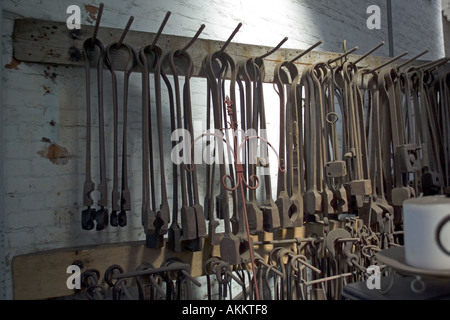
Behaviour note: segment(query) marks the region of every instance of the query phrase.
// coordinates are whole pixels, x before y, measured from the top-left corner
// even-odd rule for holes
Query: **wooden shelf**
[[[94,26],[82,25],[80,30],[69,30],[64,22],[56,22],[32,19],[16,19],[14,30],[14,56],[17,60],[25,62],[72,66],[85,66],[82,51],[84,41],[92,36]],[[194,77],[201,77],[200,71],[203,58],[210,53],[220,50],[225,42],[199,38],[188,51],[194,61]],[[231,42],[225,50],[236,62],[263,55],[274,48],[271,47],[243,44]],[[277,63],[292,60],[305,50],[285,49],[281,48],[273,54],[265,59],[266,73],[265,82],[272,82],[274,69]],[[155,34],[151,33],[129,30],[124,42],[128,44],[138,52],[142,48],[152,43]],[[162,34],[157,44],[164,52],[183,48],[191,39],[186,37]],[[304,66],[333,59],[341,55],[338,53],[312,51],[303,57],[296,64],[300,71]],[[122,33],[121,29],[99,27],[97,38],[106,46],[117,41]],[[360,63],[371,67],[377,67],[390,58],[370,56]],[[349,59],[355,61],[360,55],[349,55]]]

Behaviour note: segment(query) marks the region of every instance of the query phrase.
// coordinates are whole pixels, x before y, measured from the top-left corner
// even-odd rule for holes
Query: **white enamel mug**
[[[450,198],[441,196],[430,196],[407,200],[403,204],[404,226],[404,238],[405,260],[406,264],[412,267],[431,270],[450,270]]]

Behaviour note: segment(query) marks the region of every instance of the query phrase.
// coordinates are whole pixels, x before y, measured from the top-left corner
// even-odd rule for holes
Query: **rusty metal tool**
[[[96,46],[100,49],[100,53],[98,57],[97,64],[98,107],[99,135],[99,147],[100,169],[100,182],[98,185],[98,190],[100,194],[100,198],[96,204],[101,207],[96,212],[96,230],[101,230],[107,227],[109,218],[108,211],[106,208],[108,201],[108,195],[107,197],[108,190],[106,174],[106,163],[105,156],[106,158],[105,143],[105,131],[103,95],[103,72],[105,48],[101,42],[97,38],[97,34],[101,19],[104,5],[101,2],[99,9],[93,34],[90,45],[92,47]]]
[[[342,160],[338,138],[337,129],[336,127],[339,120],[339,115],[335,107],[335,95],[337,95],[335,79],[335,70],[328,64],[329,72],[327,84],[328,98],[326,101],[326,114],[325,116],[328,139],[326,139],[329,144],[327,149],[328,155],[328,161],[325,165],[325,180],[330,190],[332,190],[334,194],[334,199],[331,204],[336,211],[338,215],[344,214],[348,213],[348,205],[347,194],[344,185],[344,181],[347,175],[347,169],[345,161]],[[340,114],[343,114],[341,106]]]
[[[190,199],[191,205],[195,211],[196,235],[196,244],[192,243],[189,247],[196,251],[201,250],[202,246],[202,238],[206,237],[207,233],[203,208],[199,202],[198,187],[197,174],[195,168],[195,161],[192,165],[193,170],[186,170],[188,177],[191,176],[191,184],[193,196],[193,199]],[[188,67],[185,73],[185,81],[183,90],[184,96],[183,102],[184,108],[183,113],[184,115],[185,127],[192,138],[194,135],[194,131],[192,117],[191,95],[190,82],[190,78],[193,72],[193,62],[189,55],[185,52],[182,56],[188,60]],[[191,150],[191,154],[195,151]],[[191,158],[195,158],[193,154]]]
[[[180,178],[182,202],[181,212],[181,224],[183,232],[182,233],[182,241],[187,241],[197,239],[196,214],[195,209],[188,204],[187,188],[186,179],[186,171],[183,164],[187,162],[185,160],[180,166]],[[171,53],[167,56],[170,60],[170,64],[172,73],[174,73],[175,93],[175,99],[177,126],[178,130],[183,128],[181,105],[180,94],[180,87],[178,77],[178,73],[175,69],[175,66],[172,58],[175,52],[171,51]],[[185,154],[182,156],[186,156]]]
[[[207,216],[208,224],[208,239],[211,245],[214,246],[219,245],[220,241],[219,235],[217,234],[216,229],[220,223],[215,219],[214,208],[214,187],[215,165],[208,162],[206,166],[207,173],[206,188],[206,192],[204,202],[204,211]],[[211,112],[211,93],[210,84],[208,81],[207,86],[207,132],[211,131],[210,130]],[[207,142],[207,150],[210,150],[211,143],[209,139]],[[209,154],[212,156],[214,154]]]
[[[241,116],[245,115],[245,121],[241,121],[241,126],[245,126],[244,128],[247,135],[256,134],[256,128],[254,122],[253,114],[255,109],[255,94],[253,89],[252,91],[252,81],[249,72],[254,71],[250,61],[243,61],[238,64],[238,68],[239,80],[243,79],[244,85],[244,90],[240,91],[243,96],[245,89],[245,104],[241,103]],[[263,213],[259,206],[256,197],[256,190],[249,189],[247,194],[248,194],[246,201],[246,208],[248,217],[249,227],[252,234],[255,234],[263,231]],[[256,148],[252,147],[257,143],[252,141],[248,144],[244,150],[246,151],[245,158],[244,169],[247,169],[247,180],[256,174]]]
[[[155,225],[158,235],[165,235],[168,231],[170,219],[170,210],[168,202],[166,185],[165,170],[165,165],[163,139],[164,134],[162,126],[162,98],[161,85],[162,63],[167,57],[168,53],[166,53],[158,62],[155,69],[155,96],[157,119],[158,143],[159,151],[160,173],[160,200],[161,202],[159,208],[156,212],[156,218]]]
[[[110,44],[106,49],[105,63],[111,73],[113,88],[114,133],[114,172],[112,196],[112,211],[109,223],[113,226],[118,226],[123,227],[127,225],[127,219],[126,212],[131,210],[131,197],[128,185],[127,141],[128,89],[129,77],[137,65],[137,55],[134,49],[123,41],[129,29],[134,18],[130,17],[126,27],[123,32],[118,42]],[[122,135],[122,175],[121,192],[118,191],[119,186],[118,153],[118,146],[119,142],[118,133],[118,114],[119,110],[117,98],[117,80],[115,68],[113,64],[112,52],[121,50],[124,49],[127,51],[128,57],[123,68],[124,68],[123,106]]]
[[[382,222],[383,210],[376,202],[378,198],[376,191],[376,183],[378,179],[382,179],[382,172],[378,172],[377,161],[382,161],[378,156],[379,146],[377,149],[377,144],[379,144],[379,124],[378,120],[380,99],[380,94],[378,90],[378,73],[371,73],[363,76],[365,76],[367,80],[367,88],[370,95],[370,105],[368,109],[368,117],[369,119],[367,123],[369,152],[369,164],[370,178],[372,182],[372,191],[369,200],[368,205],[364,206],[358,213],[358,217],[362,219],[364,224],[371,228],[375,228],[376,224]]]
[[[108,190],[106,174],[106,159],[105,136],[104,106],[103,101],[103,70],[104,50],[102,54],[99,58],[97,66],[98,88],[99,126],[99,144],[100,166],[100,182],[98,186],[98,191],[100,192],[101,196],[97,203],[101,207],[96,213],[97,230],[101,230],[108,225],[109,216],[108,209],[106,208],[108,201]]]
[[[380,76],[384,77],[385,84],[388,89],[389,99],[390,124],[391,132],[392,150],[394,150],[393,165],[394,188],[388,188],[388,193],[390,192],[391,203],[395,206],[402,206],[403,202],[411,197],[411,189],[403,185],[403,176],[400,168],[400,164],[402,153],[398,153],[401,146],[405,146],[405,138],[404,133],[405,125],[401,110],[401,95],[400,78],[395,67],[386,70],[380,71]]]
[[[280,220],[281,228],[292,228],[294,227],[289,215],[292,206],[291,193],[293,182],[292,170],[293,170],[292,150],[293,140],[292,112],[290,91],[290,87],[293,80],[298,74],[297,68],[291,63],[282,62],[276,65],[274,73],[274,85],[280,100],[280,130],[279,153],[281,163],[287,168],[287,178],[285,173],[278,172],[277,197],[276,203],[280,214]],[[289,150],[286,155],[286,145]]]
[[[319,153],[317,170],[318,182],[317,182],[320,187],[322,198],[322,215],[327,218],[334,214],[334,210],[332,203],[334,197],[332,192],[325,181],[326,173],[326,164],[329,159],[329,148],[327,148],[328,132],[328,128],[325,123],[326,112],[325,108],[326,100],[326,87],[331,78],[329,75],[329,70],[326,64],[320,63],[315,65],[314,72],[311,73],[312,80],[315,84],[317,97],[318,107],[316,111],[316,121],[318,130],[317,135],[319,142]]]
[[[86,92],[86,175],[83,190],[83,204],[88,208],[82,211],[82,228],[86,230],[91,230],[94,226],[94,218],[97,223],[97,230],[103,230],[108,224],[108,211],[103,207],[107,206],[107,195],[106,172],[105,155],[104,132],[103,101],[103,62],[105,51],[103,44],[97,38],[97,34],[100,23],[104,5],[101,2],[92,38],[86,40],[83,44],[83,53],[85,60]],[[96,46],[100,50],[97,62],[97,77],[98,99],[99,123],[100,173],[100,183],[98,187],[101,197],[98,201],[98,205],[101,207],[99,210],[91,209],[93,202],[91,195],[95,186],[91,176],[91,115],[90,72],[91,63],[89,56],[89,52],[95,51]]]
[[[91,172],[91,88],[90,73],[91,63],[89,58],[88,51],[95,50],[95,46],[100,47],[100,57],[102,57],[104,49],[99,41],[94,41],[91,37],[83,43],[83,51],[85,59],[85,71],[86,93],[86,150],[85,181],[83,187],[83,205],[87,207],[86,209],[82,211],[82,218],[81,225],[84,230],[91,230],[95,227],[94,221],[96,218],[96,210],[90,207],[94,204],[91,194],[95,189],[95,185],[92,179]]]
[[[204,214],[204,210],[202,206],[199,201],[199,195],[197,173],[195,169],[195,161],[194,164],[194,171],[190,171],[192,178],[193,205],[196,215],[197,237],[199,239],[205,238],[207,234],[206,224]],[[185,76],[184,95],[184,108],[185,120],[187,123],[188,130],[193,137],[194,135],[194,130],[192,118],[192,113],[191,94],[190,83],[189,79],[192,75],[192,71]],[[191,62],[191,70],[193,70]],[[195,158],[194,154],[192,158]]]
[[[382,216],[380,216],[378,211],[377,222],[383,238],[388,242],[383,241],[386,248],[392,240],[392,234],[393,230],[391,230],[394,213],[394,208],[387,202],[385,195],[385,189],[383,181],[386,176],[390,175],[390,172],[385,172],[385,160],[383,160],[383,153],[382,146],[389,143],[386,139],[388,140],[390,131],[388,118],[384,123],[384,128],[381,127],[381,115],[389,114],[388,110],[385,110],[389,107],[387,99],[385,81],[382,73],[372,81],[378,80],[378,85],[377,89],[379,96],[375,91],[374,96],[373,111],[371,115],[372,125],[371,131],[372,136],[371,143],[372,152],[371,157],[371,165],[376,167],[371,169],[374,170],[374,182],[375,190],[372,191],[374,195],[374,201],[377,206],[382,209]]]
[[[364,116],[361,98],[355,75],[356,69],[354,65],[350,63],[346,63],[341,68],[340,81],[345,83],[338,84],[343,88],[343,101],[346,131],[344,150],[344,158],[347,162],[347,166],[349,183],[350,194],[355,201],[353,209],[357,210],[363,207],[366,202],[366,196],[371,195],[371,182],[368,178],[368,174],[366,165],[367,161],[367,151],[364,126]]]
[[[225,229],[224,235],[220,242],[221,259],[233,265],[240,263],[240,254],[239,249],[240,243],[240,239],[234,235],[231,231],[229,211],[228,200],[228,192],[223,182],[220,186],[220,194],[216,199],[216,209],[224,217]],[[222,104],[220,91],[214,70],[213,61],[216,58],[217,52],[206,56],[204,65],[206,77],[210,85],[212,100],[214,119],[214,125],[216,130],[223,129],[221,108]],[[223,153],[219,156],[221,157],[219,165],[220,177],[222,178],[226,176],[226,170],[224,162]],[[224,51],[220,55],[227,55]],[[219,143],[223,143],[220,140]]]
[[[272,232],[280,228],[280,216],[278,208],[272,197],[272,187],[270,173],[270,164],[268,154],[268,147],[267,142],[260,143],[260,149],[263,153],[259,160],[261,164],[266,170],[264,177],[265,198],[262,205],[263,217],[263,226],[265,231]],[[256,89],[256,102],[257,110],[255,113],[259,120],[261,132],[260,136],[267,141],[267,131],[265,111],[263,85],[263,81],[265,77],[265,69],[264,64],[258,64],[256,60],[253,63],[257,72],[255,80],[257,84]]]
[[[229,72],[231,76],[230,87],[230,94],[233,102],[231,106],[233,110],[231,113],[230,123],[227,116],[229,107],[225,98],[228,95],[225,91],[225,79],[218,80],[221,84],[221,97],[223,112],[222,110],[223,123],[227,129],[232,129],[224,131],[226,140],[231,142],[232,139],[237,143],[237,135],[233,135],[231,139],[229,131],[236,132],[237,126],[236,98],[235,87],[236,89],[237,71],[236,64],[230,55],[224,53],[229,44],[242,25],[240,22],[233,32],[217,54],[216,57],[216,62],[218,58],[221,62],[223,73],[220,73],[225,76]],[[242,212],[237,209],[242,206],[243,201],[234,190],[231,194],[233,209],[233,213],[230,221],[232,225],[232,230],[234,234],[238,234],[242,218]],[[229,174],[232,179],[236,179],[233,164],[233,158],[228,151],[229,170]]]
[[[139,53],[139,59],[142,69],[142,96],[143,100],[142,109],[143,135],[142,139],[143,145],[142,166],[143,176],[142,199],[142,222],[146,236],[146,244],[158,248],[163,246],[163,235],[158,234],[155,227],[156,215],[155,209],[156,205],[155,193],[153,149],[153,137],[151,128],[152,126],[151,107],[150,80],[149,73],[155,71],[156,64],[162,56],[162,50],[156,45],[164,27],[166,24],[171,13],[168,11],[160,27],[151,44],[141,49]]]
[[[182,230],[178,222],[178,207],[179,195],[178,188],[179,190],[178,175],[178,166],[174,161],[172,167],[173,194],[172,215],[172,221],[168,230],[168,240],[167,244],[169,249],[175,252],[180,252],[184,251],[182,243]],[[165,73],[163,71],[162,76],[164,81],[166,85],[169,97],[170,115],[171,129],[173,133],[176,129],[176,117],[174,97],[173,92],[170,81]],[[176,141],[172,141],[172,150],[176,145]]]
[[[316,213],[321,211],[322,207],[322,199],[317,189],[317,170],[316,170],[314,157],[318,155],[316,137],[315,131],[318,129],[315,128],[316,118],[315,112],[316,108],[315,104],[316,98],[313,81],[311,80],[312,67],[308,67],[302,72],[305,79],[301,82],[305,84],[305,121],[304,119],[305,127],[305,154],[307,154],[309,158],[305,159],[306,165],[306,191],[304,197],[305,212],[308,214],[307,219],[308,220],[312,219]]]
[[[292,151],[292,184],[291,199],[292,203],[289,209],[289,217],[294,228],[302,227],[304,223],[304,203],[303,199],[304,187],[304,163],[303,159],[304,155],[303,142],[303,104],[302,100],[303,94],[303,87],[299,82],[301,78],[300,73],[293,81],[290,94],[290,105],[293,109],[292,114],[293,114],[292,123],[293,142]]]
[[[175,101],[178,129],[186,128],[192,137],[193,132],[192,115],[190,101],[190,85],[189,80],[193,72],[193,63],[186,47],[181,50],[172,50],[168,56],[169,64],[171,70],[174,78],[175,88]],[[181,221],[182,223],[182,242],[189,240],[186,244],[185,248],[191,251],[199,251],[203,249],[202,238],[206,236],[206,227],[203,209],[199,202],[198,191],[196,175],[193,180],[194,188],[194,203],[188,204],[187,188],[189,187],[186,182],[186,176],[191,173],[186,170],[185,165],[188,161],[182,161],[180,173],[182,196]],[[182,113],[181,102],[181,90],[179,80],[178,71],[174,60],[183,60],[187,67],[184,71],[185,84],[183,90],[183,102],[184,110]],[[185,159],[191,159],[189,154],[185,154],[183,150],[183,156],[186,156]],[[202,29],[195,35],[194,40],[198,37]],[[185,124],[183,127],[182,116],[184,117]],[[192,45],[192,40],[188,46]],[[195,163],[193,165],[195,170]]]

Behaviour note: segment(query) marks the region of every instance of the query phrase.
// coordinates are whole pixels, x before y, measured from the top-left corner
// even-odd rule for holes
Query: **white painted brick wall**
[[[0,233],[4,240],[4,247],[0,257],[4,263],[5,291],[0,293],[12,299],[11,260],[16,255],[55,248],[103,243],[141,240],[145,237],[140,223],[141,179],[141,118],[140,76],[132,74],[129,104],[129,161],[130,174],[129,181],[132,194],[133,210],[126,229],[109,228],[101,232],[81,230],[82,188],[84,177],[85,130],[84,69],[53,66],[49,70],[43,65],[22,63],[15,69],[3,68],[1,116],[3,133],[2,154],[4,176],[2,190]],[[225,40],[240,21],[244,25],[233,41],[237,42],[272,46],[288,35],[287,48],[305,49],[320,39],[324,42],[319,51],[341,51],[344,38],[348,41],[348,49],[358,44],[361,54],[382,41],[387,41],[387,20],[383,14],[382,30],[369,31],[366,27],[366,8],[372,4],[378,4],[385,15],[386,7],[384,0],[357,1],[325,0],[290,0],[274,1],[268,0],[210,1],[156,0],[129,0],[125,1],[106,1],[101,26],[120,28],[125,25],[130,15],[134,16],[133,30],[156,32],[166,12],[171,11],[172,15],[163,33],[191,37],[202,23],[207,24],[201,38]],[[407,49],[412,55],[427,48],[431,52],[424,59],[437,59],[444,54],[439,1],[419,0],[395,0],[394,5],[394,37],[396,54]],[[69,4],[78,4],[82,9],[82,25],[87,23],[88,15],[84,8],[85,2],[77,0],[66,1],[54,0],[34,1],[4,0],[3,5],[2,34],[2,58],[4,64],[10,63],[12,55],[12,36],[14,19],[23,17],[63,21],[67,18],[66,9]],[[50,145],[42,141],[44,137],[67,149],[70,155],[66,165],[56,165],[37,153]],[[205,81],[194,78],[192,88],[195,120],[204,118]],[[109,109],[105,116],[108,137],[107,152],[108,178],[112,179],[112,113]],[[275,128],[273,145],[277,145],[277,107],[272,115],[268,110],[268,127]],[[166,164],[169,202],[172,206],[171,165],[169,158]],[[93,162],[94,181],[98,183],[98,151],[93,147]],[[269,86],[266,91],[268,98],[267,108],[277,105],[277,98]],[[93,146],[97,140],[96,114],[93,118]],[[105,92],[110,92],[110,76],[105,70]],[[164,126],[167,131],[170,127],[169,112],[165,109]],[[389,55],[386,45],[376,54]],[[105,96],[105,107],[111,106],[111,97]],[[54,80],[46,76],[45,72],[58,74]],[[204,180],[204,170],[199,167],[199,179]],[[159,171],[155,171],[156,186],[159,182]],[[171,146],[167,134],[165,146]],[[92,196],[97,202],[97,191]],[[155,161],[159,161],[155,150]],[[91,5],[99,5],[97,0]]]

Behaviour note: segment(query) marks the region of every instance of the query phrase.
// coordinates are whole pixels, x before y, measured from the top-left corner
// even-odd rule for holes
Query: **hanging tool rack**
[[[65,23],[28,19],[16,20],[14,32],[14,55],[17,60],[24,62],[82,67],[86,64],[83,52],[83,46],[89,38],[100,39],[105,44],[115,44],[119,38],[117,47],[120,47],[125,37],[130,54],[148,44],[152,43],[151,50],[156,41],[164,56],[181,48],[185,51],[189,48],[192,64],[189,76],[206,78],[204,71],[205,57],[224,52],[235,61],[252,61],[255,65],[263,61],[264,67],[257,65],[262,71],[258,74],[260,83],[273,83],[278,76],[278,92],[282,109],[288,100],[290,108],[286,110],[291,117],[301,119],[294,109],[295,102],[289,99],[293,97],[289,93],[294,82],[303,84],[311,91],[307,93],[306,116],[319,127],[326,122],[332,126],[338,121],[333,118],[334,111],[326,112],[326,119],[321,117],[315,107],[316,103],[320,107],[326,104],[313,88],[331,84],[325,83],[324,79],[317,79],[311,68],[325,61],[329,64],[340,63],[346,66],[351,62],[367,69],[372,74],[398,60],[402,66],[409,64],[413,66],[420,55],[408,60],[400,60],[407,52],[393,59],[389,58],[371,56],[383,43],[363,55],[353,55],[357,47],[343,53],[331,53],[312,51],[320,42],[306,50],[285,49],[280,47],[287,39],[283,40],[276,48],[261,46],[235,43],[231,41],[239,26],[227,41],[217,41],[198,38],[204,26],[200,27],[194,39],[158,33],[151,33],[128,30],[132,22],[132,17],[124,30],[90,26],[82,26],[80,30],[68,30]],[[374,235],[361,225],[371,219],[366,216],[360,216],[366,220],[357,219],[328,220],[316,213],[320,205],[317,199],[317,186],[315,182],[303,187],[305,212],[309,214],[309,220],[303,226],[303,221],[290,220],[290,216],[286,215],[279,221],[273,221],[275,205],[273,201],[264,208],[264,230],[256,230],[248,240],[248,245],[252,246],[250,262],[254,271],[256,262],[273,269],[265,261],[283,266],[283,261],[288,261],[297,280],[290,274],[292,282],[298,281],[297,293],[293,294],[294,290],[283,275],[280,291],[281,298],[298,298],[306,293],[300,286],[314,286],[314,294],[323,298],[323,283],[329,281],[357,275],[355,278],[362,279],[365,272],[363,259],[374,259],[372,254],[358,257],[351,252],[355,246],[362,245],[362,238],[366,243]],[[69,291],[56,283],[64,284],[67,277],[64,268],[72,264],[79,264],[88,269],[109,270],[116,264],[121,265],[121,271],[112,276],[115,280],[131,276],[152,274],[153,271],[138,270],[134,272],[122,274],[124,270],[133,270],[145,262],[168,269],[167,259],[177,258],[176,268],[172,265],[173,270],[178,270],[198,285],[192,278],[210,274],[204,267],[210,264],[212,257],[224,255],[219,246],[219,240],[224,238],[224,234],[209,241],[201,241],[205,234],[199,235],[198,229],[192,230],[192,235],[188,240],[200,239],[200,243],[191,242],[196,249],[189,252],[175,248],[167,248],[162,237],[167,231],[172,232],[175,238],[188,236],[176,234],[176,226],[168,226],[169,214],[161,209],[157,214],[165,223],[159,230],[164,230],[159,234],[150,230],[151,238],[147,237],[146,243],[113,244],[82,248],[71,248],[15,257],[13,263],[15,298],[22,299],[33,298],[46,298],[67,295]],[[328,146],[327,137],[316,145],[313,141],[319,141],[325,133],[311,130],[305,138],[305,151],[320,158],[321,164],[327,166],[324,172],[318,165],[304,168],[309,176],[314,176],[323,183],[326,173],[333,183],[321,185],[324,199],[331,192],[328,188],[336,188],[335,192],[343,186],[339,179],[346,175],[345,161],[351,165],[347,168],[354,175],[350,190],[344,191],[356,197],[357,206],[363,207],[362,197],[372,194],[371,174],[381,168],[381,163],[372,163],[366,167],[362,163],[347,161],[353,157],[359,158],[360,154],[352,155],[344,154],[339,157],[333,156],[334,161],[326,162],[327,146],[333,149],[335,145]],[[353,268],[353,272],[329,273],[325,280],[318,277],[321,271],[304,259],[301,250],[305,250],[305,244],[309,244],[308,250],[313,251],[313,259],[324,259],[325,251],[332,253],[332,257],[343,254],[348,264],[342,270]],[[286,125],[287,130],[293,134],[286,142],[290,149],[281,159],[289,171],[302,170],[298,164],[300,151],[297,128],[289,121]],[[289,197],[279,198],[280,206],[293,203],[299,207],[300,186],[303,182],[300,178],[303,173],[296,172],[296,175],[279,180],[287,186],[279,191],[290,193]],[[355,139],[357,135],[365,136],[363,125],[354,127],[355,132],[346,132],[350,149],[360,151],[351,144],[362,146],[366,142]],[[106,211],[91,212],[90,205],[83,214],[97,218],[97,225],[101,221],[99,230],[104,229]],[[114,225],[126,226],[126,217],[124,208],[120,211],[113,208],[116,215]],[[280,64],[292,71],[290,81],[280,78]],[[300,282],[300,272],[306,272],[306,267],[316,274],[306,282]],[[34,284],[30,283],[29,275],[36,271],[36,266],[42,266],[38,277],[34,280]],[[140,65],[135,65],[126,71],[119,67],[114,71],[142,72]],[[149,212],[143,218],[143,225],[147,232],[153,227],[148,222]],[[379,114],[371,116],[371,126],[379,126]],[[176,68],[165,67],[164,71],[165,75],[178,76],[173,72]],[[222,75],[222,79],[235,79],[231,69]],[[381,145],[372,149],[363,151],[370,154],[381,153]],[[196,209],[192,205],[192,215],[181,215],[182,221],[192,218]],[[262,111],[254,109],[260,117],[261,124],[265,122],[263,107]],[[334,252],[336,243],[343,244],[343,252]],[[87,217],[83,228],[90,229],[94,228]],[[96,292],[99,275],[90,287]],[[400,195],[406,188],[400,181],[398,185]],[[236,171],[229,174],[243,174],[242,168],[237,166]],[[347,110],[348,114],[360,112],[355,105],[353,110]],[[394,244],[393,239],[383,239],[387,245]],[[174,128],[183,126],[179,117],[177,124],[173,123]],[[237,100],[235,96],[233,101],[218,101],[232,105]],[[247,217],[244,217],[247,223],[245,233],[250,234]],[[371,202],[371,209],[376,217],[376,210]],[[231,123],[237,126],[239,122],[232,118]],[[395,147],[405,147],[404,143],[398,143]],[[232,239],[228,243],[239,246],[236,242]],[[401,174],[413,172],[407,168]],[[372,188],[379,190],[384,188],[379,185]],[[337,298],[336,294],[328,292],[333,298]],[[403,150],[407,154],[416,150]],[[340,97],[346,99],[352,97],[351,95]],[[234,190],[225,187],[224,192]],[[190,110],[185,109],[183,113],[189,114]],[[187,170],[180,165],[179,171]],[[393,236],[394,232],[390,230],[388,235]],[[383,209],[383,203],[378,203],[379,207]],[[255,284],[254,290],[258,285],[254,276]],[[177,52],[181,57],[185,52]],[[438,63],[433,63],[430,67],[435,67]],[[286,89],[286,97],[281,93]],[[158,118],[163,110],[158,110]],[[242,198],[247,197],[242,190]],[[305,125],[310,125],[309,121],[305,121]],[[189,123],[185,123],[185,127],[190,127]],[[263,181],[270,186],[270,181]],[[372,140],[378,138],[371,135]],[[226,179],[225,174],[220,179]],[[90,279],[95,278],[91,273]],[[257,299],[260,298],[255,290]],[[162,72],[156,67],[157,72]],[[300,78],[302,71],[304,76]]]
[[[68,30],[65,23],[34,19],[19,19],[15,21],[14,34],[14,57],[18,60],[24,62],[37,63],[55,65],[84,67],[83,44],[86,39],[92,37],[95,27],[88,25],[82,25],[80,30]],[[199,77],[203,58],[214,51],[219,50],[224,46],[225,41],[221,41],[198,38],[193,46],[189,49],[194,65],[193,77]],[[227,46],[227,53],[237,61],[261,56],[272,50],[273,47],[245,44],[231,42]],[[266,76],[264,81],[268,83],[273,82],[273,73],[277,62],[290,61],[306,50],[280,48],[269,57],[264,59],[266,64]],[[173,35],[161,34],[157,44],[164,52],[179,49],[189,42],[192,38]],[[300,69],[304,66],[323,61],[328,61],[339,57],[341,53],[311,51],[300,60],[293,63]],[[156,33],[129,30],[126,36],[126,41],[129,45],[137,50],[143,46],[152,42]],[[100,27],[96,37],[106,44],[116,42],[123,33],[123,29],[116,28]],[[384,57],[369,56],[364,59],[364,64],[370,67],[378,66],[391,59]],[[351,60],[356,60],[362,56],[353,53],[347,57]],[[140,72],[139,68],[135,71]]]

